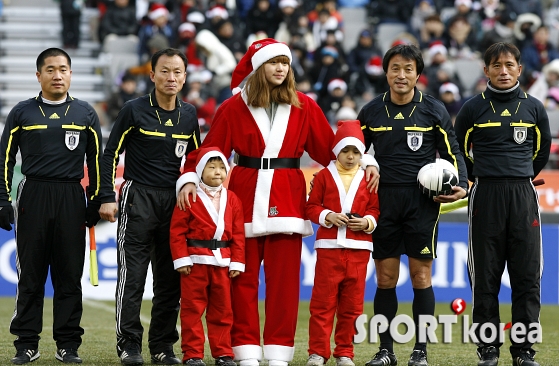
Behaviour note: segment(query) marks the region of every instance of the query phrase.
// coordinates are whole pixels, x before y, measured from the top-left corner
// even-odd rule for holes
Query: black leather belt
[[[219,241],[215,239],[209,240],[205,240],[187,239],[188,246],[202,248],[207,248],[213,250],[215,250],[219,248],[225,248],[229,246],[229,242],[227,241]]]
[[[238,165],[244,167],[256,169],[274,169],[285,168],[300,169],[300,158],[257,158],[240,155],[236,153],[234,161]]]

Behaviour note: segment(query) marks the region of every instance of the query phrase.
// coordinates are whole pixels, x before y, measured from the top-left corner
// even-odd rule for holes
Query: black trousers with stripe
[[[20,184],[18,190],[16,230],[18,281],[15,311],[10,327],[10,332],[18,337],[14,342],[16,349],[37,349],[43,322],[44,287],[49,269],[54,290],[53,305],[53,336],[58,348],[78,348],[81,344],[81,337],[85,331],[80,327],[82,312],[82,296],[81,279],[83,271],[85,251],[85,214],[86,204],[84,191],[79,182],[62,182],[26,178]]]
[[[160,189],[146,186],[127,180],[121,187],[119,207],[120,212],[117,237],[118,275],[116,294],[116,315],[117,349],[119,355],[129,341],[135,343],[141,347],[143,330],[140,318],[140,311],[148,267],[151,261],[153,277],[153,304],[148,336],[150,352],[155,354],[172,348],[179,338],[176,327],[180,300],[180,274],[174,270],[169,241],[171,216],[176,202],[175,189]]]
[[[473,322],[482,324],[487,322],[492,323],[499,329],[500,321],[498,295],[501,285],[501,279],[506,263],[510,277],[512,293],[512,323],[523,323],[527,327],[532,323],[539,323],[540,303],[540,284],[543,267],[540,218],[537,194],[529,179],[485,179],[479,178],[472,188],[469,204],[469,219],[470,225],[468,263],[469,275],[473,299]],[[514,357],[522,348],[529,348],[532,344],[526,341],[522,343],[513,343],[510,350]],[[482,342],[478,346],[493,345],[499,347],[501,343],[497,340],[486,344]]]

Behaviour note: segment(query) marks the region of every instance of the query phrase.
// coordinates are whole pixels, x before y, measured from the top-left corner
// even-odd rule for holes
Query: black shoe
[[[11,358],[11,363],[20,365],[21,364],[25,364],[34,361],[40,357],[40,353],[39,353],[38,349],[17,349],[15,357]]]
[[[56,353],[55,354],[55,358],[60,361],[64,363],[82,363],[82,359],[79,357],[76,349],[58,349]]]
[[[376,353],[370,361],[366,363],[366,366],[393,366],[397,365],[397,360],[395,354],[388,351],[389,350],[383,349],[379,349],[379,352]]]
[[[131,342],[127,342],[124,346],[122,350],[120,350],[120,355],[121,363],[124,365],[136,366],[143,365],[144,361],[141,355],[140,346],[137,344]]]
[[[497,366],[499,357],[499,349],[493,346],[486,346],[478,349],[477,353],[480,360],[478,363],[478,366]]]
[[[192,359],[187,359],[187,360],[183,362],[183,364],[191,366],[206,366],[206,364],[199,358],[190,358]]]
[[[233,361],[232,357],[226,356],[222,356],[224,357],[219,357],[215,359],[215,365],[218,366],[237,366],[235,362]]]
[[[151,363],[153,364],[162,365],[181,364],[181,362],[176,356],[173,351],[174,350],[167,350],[160,353],[151,355]]]
[[[413,351],[408,362],[408,366],[428,366],[427,357],[426,353],[422,350],[413,350]]]
[[[522,349],[519,356],[513,358],[513,366],[540,366],[540,364],[535,361],[534,358],[536,352],[532,349],[531,348],[529,349]]]

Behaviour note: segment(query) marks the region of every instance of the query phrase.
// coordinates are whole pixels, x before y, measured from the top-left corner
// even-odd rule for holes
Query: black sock
[[[414,297],[412,307],[413,316],[416,327],[416,342],[413,350],[421,350],[427,353],[426,348],[426,343],[419,343],[419,315],[430,315],[434,316],[435,308],[435,299],[434,292],[432,286],[424,289],[413,289],[414,293]]]
[[[398,307],[398,302],[395,288],[383,289],[377,288],[374,299],[374,315],[381,314],[385,316],[390,324],[396,315]],[[387,331],[379,334],[380,342],[380,349],[386,349],[393,354],[393,341],[388,328]]]

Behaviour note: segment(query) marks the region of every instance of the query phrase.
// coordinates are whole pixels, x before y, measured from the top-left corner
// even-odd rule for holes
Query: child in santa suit
[[[201,318],[206,311],[206,321],[211,352],[217,366],[235,366],[230,335],[233,319],[231,299],[231,281],[245,269],[245,245],[242,206],[237,196],[222,186],[229,170],[227,159],[217,148],[200,148],[192,154],[196,156],[196,172],[200,179],[200,184],[197,190],[197,200],[185,211],[175,208],[171,221],[170,234],[171,251],[175,269],[181,273],[181,345],[183,353],[183,363],[192,366],[205,366],[203,361],[205,336]]]
[[[333,355],[336,359],[336,366],[353,366],[353,336],[355,332],[355,321],[363,312],[366,271],[372,249],[372,232],[375,228],[379,215],[378,194],[369,192],[360,161],[365,151],[364,138],[358,120],[339,122],[332,150],[338,158],[317,174],[306,207],[306,212],[311,221],[319,224],[314,247],[317,253],[313,291],[310,303],[309,338],[309,358],[306,366],[323,366],[331,355],[330,342],[335,313],[337,320],[334,339],[336,345]]]
[[[306,183],[300,167],[300,159],[306,150],[313,160],[325,166],[335,157],[331,150],[334,134],[323,113],[314,100],[296,90],[294,75],[291,65],[292,55],[288,46],[268,37],[254,42],[236,67],[232,76],[231,87],[235,94],[220,105],[202,146],[217,146],[227,157],[234,149],[236,165],[231,174],[228,189],[236,193],[243,205],[246,242],[246,271],[232,284],[234,322],[231,334],[233,350],[240,366],[258,366],[262,356],[261,339],[263,339],[263,352],[269,366],[286,366],[293,358],[299,299],[302,237],[313,234],[312,224],[305,215]],[[197,178],[192,157],[188,157],[184,165],[185,173],[177,180],[177,205],[183,209],[197,200],[196,191]],[[263,262],[265,276],[265,323],[261,334],[258,305],[259,273]],[[378,166],[372,155],[366,175],[371,175],[370,185],[378,183],[378,172],[372,165]],[[244,88],[238,88],[246,77]]]

